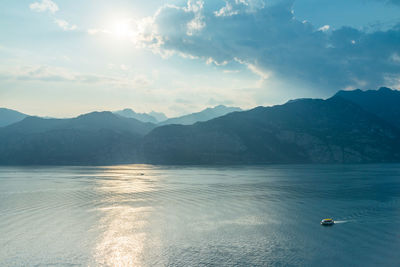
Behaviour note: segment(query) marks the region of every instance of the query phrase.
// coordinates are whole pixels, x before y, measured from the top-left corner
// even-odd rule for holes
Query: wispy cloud
[[[234,9],[231,3],[227,2],[226,1],[226,5],[217,11],[214,12],[215,16],[228,16],[237,15],[238,13],[238,11]]]
[[[59,10],[59,6],[58,8],[57,4],[50,0],[43,0],[40,2],[35,2],[29,5],[30,9],[35,11],[38,12],[45,12],[47,11],[54,14],[55,13]]]
[[[36,12],[47,12],[51,13],[54,19],[54,23],[62,29],[62,30],[67,31],[72,31],[78,29],[77,25],[73,24],[71,24],[65,20],[64,19],[54,18],[55,16],[54,14],[58,11],[59,11],[59,8],[57,4],[50,0],[43,0],[40,2],[35,2],[29,5],[30,9]]]
[[[61,28],[65,31],[70,31],[78,29],[76,25],[72,25],[67,22],[67,21],[59,19],[55,19],[54,22]]]
[[[144,75],[126,76],[113,76],[85,73],[74,72],[64,68],[42,65],[27,66],[21,66],[13,68],[0,67],[0,80],[29,81],[52,82],[70,82],[75,83],[98,84],[105,84],[123,88],[145,88],[151,85],[151,81]]]

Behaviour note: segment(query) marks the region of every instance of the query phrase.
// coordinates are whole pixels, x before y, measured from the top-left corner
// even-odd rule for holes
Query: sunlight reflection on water
[[[98,264],[110,266],[142,266],[141,257],[143,250],[143,245],[147,234],[143,230],[147,223],[146,218],[137,219],[139,213],[141,218],[150,209],[144,208],[134,208],[127,206],[118,206],[110,209],[101,209],[104,213],[104,217],[101,221],[101,227],[104,228],[104,233],[96,247],[94,255],[95,259]]]
[[[95,248],[94,254],[95,262],[100,265],[113,266],[143,266],[142,257],[146,235],[146,226],[148,226],[148,219],[149,215],[152,211],[152,207],[132,207],[131,203],[141,199],[133,198],[134,193],[150,192],[152,189],[146,177],[142,171],[142,167],[138,165],[135,169],[131,167],[127,168],[107,168],[103,174],[109,178],[99,180],[97,189],[101,194],[110,196],[102,201],[101,208],[97,209],[101,212],[102,216],[99,224],[100,232],[103,232]]]

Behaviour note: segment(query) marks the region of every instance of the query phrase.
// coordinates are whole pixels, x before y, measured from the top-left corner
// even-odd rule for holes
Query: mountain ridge
[[[160,125],[142,122],[133,118],[126,118],[111,112],[93,112],[70,119],[45,119],[37,117],[27,117],[19,122],[0,128],[0,165],[23,164],[100,165],[113,164],[138,163],[177,165],[184,164],[259,164],[320,163],[355,163],[400,162],[400,129],[397,124],[397,116],[388,116],[397,111],[400,104],[399,92],[385,88],[371,92],[358,90],[339,92],[329,99],[299,99],[282,104],[269,107],[259,106],[247,111],[233,112],[203,122],[199,121],[189,125],[177,124]],[[387,105],[383,105],[388,97],[392,99]]]

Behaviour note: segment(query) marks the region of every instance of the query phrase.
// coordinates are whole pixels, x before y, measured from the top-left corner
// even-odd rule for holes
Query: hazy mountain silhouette
[[[221,105],[211,108],[207,108],[199,112],[186,115],[174,118],[171,118],[160,123],[159,125],[176,124],[186,125],[190,125],[195,123],[198,122],[207,121],[227,114],[233,112],[237,111],[241,111],[241,109],[237,107],[229,107],[222,105]]]
[[[44,119],[37,117],[28,117],[19,122],[0,129],[0,164],[107,164],[131,162],[141,138],[156,126],[152,123],[144,123],[132,118],[126,118],[107,112],[94,112],[70,119]]]
[[[112,113],[128,118],[133,118],[143,122],[159,123],[159,120],[153,116],[146,113],[137,113],[131,109],[127,108],[126,109],[115,111]]]
[[[22,113],[11,109],[4,108],[0,108],[0,127],[3,127],[14,123],[20,121],[26,117],[29,115],[27,115]]]
[[[166,120],[169,118],[164,114],[165,113],[152,111],[148,114],[153,117],[158,121],[156,122],[161,122]]]
[[[340,91],[335,95],[344,98],[360,106],[366,110],[376,115],[399,128],[400,128],[400,91],[396,90],[392,90],[386,87],[382,87],[378,90],[373,90],[363,91],[359,89],[351,91]]]

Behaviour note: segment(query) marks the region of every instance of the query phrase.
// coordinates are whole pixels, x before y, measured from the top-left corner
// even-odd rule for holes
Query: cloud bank
[[[264,79],[274,78],[296,84],[300,83],[310,87],[334,91],[347,88],[375,88],[382,85],[399,86],[400,69],[400,24],[389,30],[372,32],[348,27],[333,29],[328,25],[318,28],[306,21],[297,20],[292,9],[293,1],[280,1],[274,5],[258,0],[231,0],[220,6],[206,2],[189,0],[186,6],[165,5],[158,10],[152,18],[146,18],[140,37],[141,42],[146,46],[163,55],[174,53],[193,58],[199,58],[209,63],[212,62],[218,65],[225,65],[231,62],[240,62]],[[392,0],[393,4],[400,2]]]

